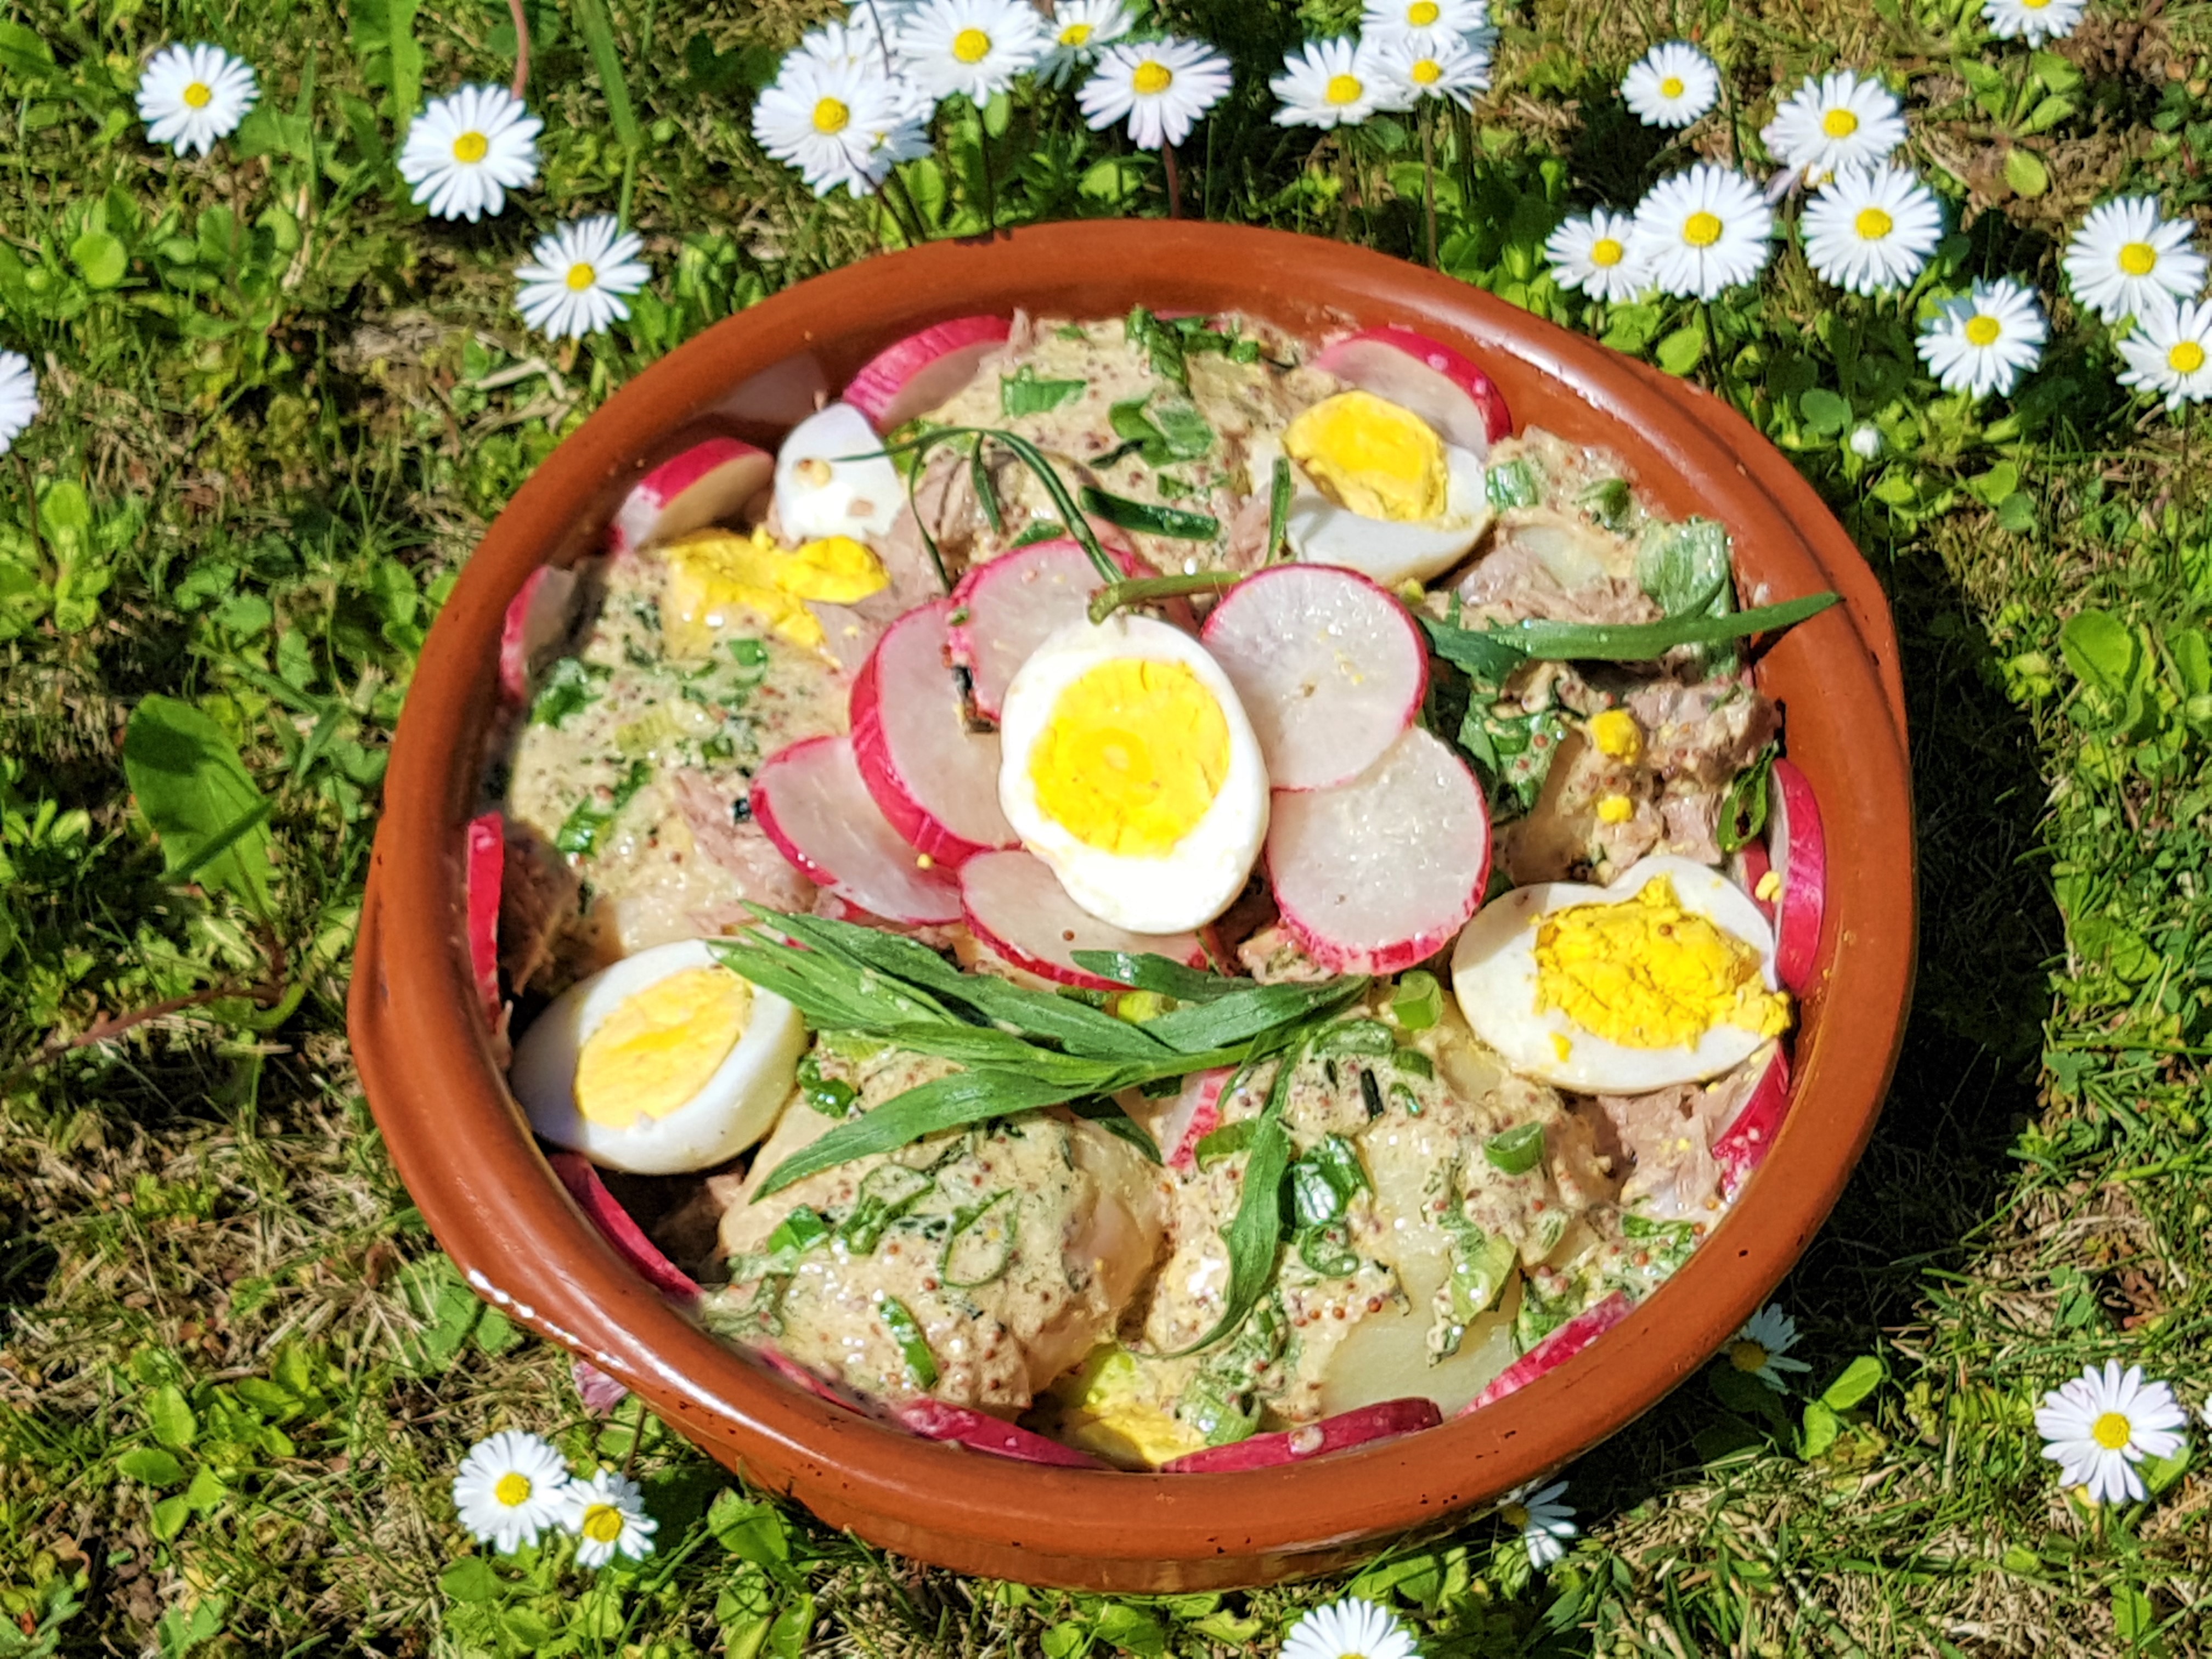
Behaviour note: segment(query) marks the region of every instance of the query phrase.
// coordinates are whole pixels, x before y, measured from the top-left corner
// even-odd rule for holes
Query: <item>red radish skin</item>
[[[810,1370],[770,1346],[760,1345],[750,1350],[767,1367],[808,1394],[850,1411],[859,1411],[859,1407]]]
[[[969,929],[982,944],[1009,963],[1055,983],[1111,993],[1126,988],[1079,967],[1072,954],[1079,950],[1160,954],[1193,969],[1206,966],[1205,949],[1194,933],[1154,935],[1133,933],[1094,918],[1071,900],[1048,865],[1027,852],[1011,850],[981,853],[961,865],[959,876],[963,914]]]
[[[1790,1100],[1790,1072],[1787,1052],[1778,1047],[1748,1100],[1711,1146],[1712,1156],[1720,1169],[1723,1196],[1731,1200],[1764,1161],[1788,1111]]]
[[[1826,854],[1821,815],[1811,786],[1802,771],[1786,758],[1778,758],[1773,764],[1774,806],[1770,840],[1774,870],[1780,878],[1776,969],[1784,988],[1801,995],[1814,981],[1825,914]]]
[[[1462,760],[1425,729],[1414,725],[1366,773],[1337,789],[1275,793],[1266,848],[1267,867],[1284,925],[1310,958],[1333,972],[1387,975],[1407,969],[1445,948],[1474,913],[1487,881],[1491,852],[1489,821],[1482,792]]]
[[[1771,900],[1760,896],[1759,887],[1771,872],[1771,860],[1764,841],[1755,839],[1745,843],[1731,859],[1729,875],[1751,898],[1771,926],[1777,921],[1777,908]]]
[[[1459,1414],[1462,1415],[1479,1410],[1513,1393],[1583,1352],[1601,1335],[1626,1319],[1634,1306],[1624,1292],[1615,1291],[1557,1329],[1507,1368]]]
[[[1260,1435],[1228,1445],[1210,1448],[1170,1461],[1160,1468],[1163,1474],[1230,1473],[1289,1465],[1373,1442],[1437,1426],[1443,1419],[1438,1407],[1427,1398],[1411,1397],[1374,1403],[1291,1430]]]
[[[631,489],[609,529],[609,546],[616,554],[627,553],[738,516],[748,504],[772,486],[775,458],[757,447],[728,437],[715,437],[694,446],[651,471]]]
[[[1187,1076],[1177,1098],[1160,1123],[1160,1138],[1169,1167],[1185,1175],[1196,1170],[1196,1151],[1200,1143],[1221,1125],[1220,1095],[1235,1069],[1223,1066]]]
[[[980,1452],[1030,1463],[1084,1468],[1110,1468],[1096,1458],[1016,1425],[981,1412],[924,1396],[902,1402],[893,1409],[900,1424],[921,1437],[960,1444]]]
[[[957,686],[946,660],[946,629],[954,602],[941,599],[908,611],[886,630],[853,683],[849,702],[852,748],[862,781],[890,825],[915,849],[946,870],[957,869],[975,854],[1018,843],[999,805],[1000,742],[996,734],[966,730]]]
[[[532,573],[507,608],[503,623],[499,665],[501,693],[510,703],[520,705],[528,700],[532,672],[538,658],[555,648],[566,635],[574,617],[579,578],[574,571],[546,565]]]
[[[1227,673],[1257,736],[1274,788],[1300,792],[1348,783],[1379,759],[1413,723],[1428,687],[1428,647],[1418,625],[1401,602],[1364,574],[1331,566],[1292,564],[1266,568],[1232,588],[1207,618],[1203,641]]]
[[[961,914],[957,886],[898,835],[878,808],[862,780],[849,738],[824,736],[789,745],[766,761],[754,779],[750,799],[754,819],[781,854],[805,875],[850,905],[903,926],[927,926],[956,921]]]
[[[1512,430],[1512,417],[1502,393],[1486,373],[1457,351],[1413,330],[1390,325],[1356,333],[1328,347],[1314,359],[1314,366],[1350,384],[1408,410],[1427,420],[1446,441],[1480,457]]]
[[[995,720],[1006,690],[1021,665],[1047,636],[1085,615],[1089,601],[1104,586],[1086,552],[1073,538],[1060,538],[1017,549],[969,569],[955,587],[949,645],[952,660],[969,671],[973,699],[979,713]],[[1101,538],[1110,557],[1132,578],[1156,575],[1158,571],[1125,546]]]
[[[887,348],[858,371],[842,393],[842,400],[860,409],[881,433],[885,433],[942,404],[969,384],[981,360],[1009,338],[1012,323],[1006,318],[973,315],[933,325]]]
[[[566,1189],[612,1248],[651,1285],[672,1299],[690,1303],[700,1295],[700,1287],[658,1249],[608,1190],[595,1167],[580,1154],[557,1151],[548,1155],[548,1161]]]
[[[494,811],[471,821],[466,830],[466,933],[477,995],[489,1027],[497,1033],[504,1024],[505,1010],[499,988],[498,930],[504,860],[504,836],[502,815]]]

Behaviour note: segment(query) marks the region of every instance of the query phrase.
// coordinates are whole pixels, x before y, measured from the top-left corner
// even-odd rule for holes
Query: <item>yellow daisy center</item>
[[[2116,1411],[2108,1411],[2100,1415],[2092,1425],[2092,1437],[2101,1448],[2116,1451],[2124,1448],[2132,1437],[2131,1422],[2125,1414]]]
[[[817,131],[827,135],[833,135],[844,130],[850,122],[850,111],[844,102],[833,97],[824,97],[817,101],[812,114],[812,123]]]
[[[1670,76],[1661,81],[1660,88],[1662,96],[1669,100],[1681,99],[1686,90],[1685,82],[1680,77]]]
[[[2129,276],[2139,277],[2148,274],[2156,267],[2157,252],[2150,244],[2140,241],[2132,241],[2124,245],[2119,252],[2118,262],[2122,271]]]
[[[578,262],[571,266],[566,276],[566,285],[571,291],[582,291],[592,287],[598,278],[595,269],[590,263]]]
[[[956,59],[965,64],[973,64],[981,61],[989,53],[992,45],[990,38],[983,30],[971,27],[961,31],[956,35],[952,43],[952,53]]]
[[[1996,319],[1985,313],[1978,313],[1971,318],[1965,325],[1964,333],[1968,342],[1978,348],[1992,345],[1999,337],[2002,327]]]
[[[1747,1338],[1741,1338],[1732,1343],[1727,1351],[1729,1362],[1738,1370],[1748,1373],[1757,1373],[1766,1365],[1771,1357],[1766,1348],[1756,1340]]]
[[[1343,106],[1357,101],[1364,93],[1363,83],[1355,76],[1349,74],[1340,74],[1330,77],[1324,92],[1326,101],[1334,106]]]
[[[1510,1527],[1516,1530],[1525,1530],[1529,1523],[1529,1513],[1526,1507],[1517,1503],[1510,1503],[1501,1506],[1499,1515]]]
[[[1092,25],[1083,22],[1076,22],[1069,25],[1060,33],[1057,42],[1063,46],[1079,48],[1088,43],[1094,31]]]
[[[1425,58],[1416,62],[1410,70],[1411,77],[1417,84],[1432,85],[1442,77],[1443,71],[1441,64],[1436,59]]]
[[[1850,110],[1844,108],[1835,108],[1826,112],[1822,120],[1822,131],[1830,137],[1838,139],[1849,137],[1856,131],[1860,124],[1857,116]]]
[[[601,1504],[588,1506],[580,1528],[585,1537],[601,1544],[613,1544],[620,1538],[623,1525],[623,1513],[613,1505]]]
[[[2051,0],[2020,0],[2020,3],[2027,9],[2039,11],[2051,3]]]
[[[1415,0],[1415,3],[1408,7],[1407,15],[1407,22],[1415,28],[1426,28],[1434,25],[1440,15],[1440,7],[1432,0]]]
[[[529,1499],[533,1489],[532,1481],[523,1474],[511,1471],[502,1475],[494,1487],[494,1497],[501,1505],[511,1508],[519,1506]]]
[[[193,109],[203,109],[210,103],[213,96],[212,88],[204,82],[196,81],[188,84],[182,93],[183,102]]]
[[[2172,346],[2167,355],[2168,366],[2178,374],[2185,375],[2194,374],[2204,367],[2208,357],[2205,348],[2197,341],[2185,340]]]
[[[1717,216],[1707,211],[1701,210],[1692,214],[1685,222],[1683,228],[1684,240],[1692,246],[1701,248],[1710,246],[1718,240],[1723,231],[1723,222]]]
[[[1166,91],[1174,80],[1172,71],[1164,64],[1157,60],[1146,60],[1139,64],[1133,71],[1131,83],[1135,93],[1146,95],[1157,95]]]
[[[1625,258],[1626,249],[1622,242],[1613,237],[1601,237],[1591,245],[1589,258],[1594,267],[1607,269],[1618,265]]]
[[[460,163],[470,164],[480,162],[488,153],[489,143],[486,135],[480,131],[471,131],[460,135],[453,141],[452,150],[453,158]]]
[[[1855,222],[1856,233],[1863,240],[1875,241],[1887,238],[1893,230],[1893,220],[1888,213],[1881,208],[1870,206],[1863,210],[1857,216]]]

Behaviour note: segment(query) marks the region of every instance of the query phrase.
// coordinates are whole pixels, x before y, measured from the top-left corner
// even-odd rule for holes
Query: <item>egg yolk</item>
[[[1355,390],[1334,395],[1305,409],[1284,431],[1284,449],[1340,505],[1363,516],[1395,521],[1426,520],[1442,515],[1448,502],[1448,466],[1443,441],[1432,427],[1413,413],[1366,392]]]
[[[738,609],[752,612],[794,644],[820,650],[825,642],[823,627],[802,600],[852,604],[884,588],[890,578],[870,550],[852,538],[834,535],[787,550],[763,528],[747,536],[718,529],[702,532],[674,542],[667,550],[668,574],[661,605],[664,633],[672,653],[683,656],[704,654]]]
[[[1124,658],[1091,668],[1060,691],[1044,731],[1030,752],[1028,770],[1039,808],[1088,847],[1127,857],[1162,857],[1172,852],[1206,814],[1223,785],[1230,763],[1229,726],[1216,696],[1190,667],[1180,662]]]
[[[1116,1462],[1156,1467],[1175,1458],[1205,1448],[1205,1437],[1158,1406],[1138,1397],[1140,1379],[1135,1358],[1115,1344],[1107,1344],[1094,1351],[1085,1364],[1051,1389],[1052,1396],[1064,1405],[1057,1431],[1069,1443]]]
[[[1535,946],[1538,1012],[1559,1009],[1578,1025],[1616,1044],[1641,1048],[1692,1047],[1717,1024],[1733,1024],[1764,1036],[1779,1035],[1790,1024],[1790,998],[1764,988],[1759,951],[1680,903],[1671,878],[1662,874],[1626,902],[1574,906],[1553,912],[1540,921]]]
[[[1589,725],[1589,734],[1596,747],[1607,757],[1632,763],[1639,759],[1643,747],[1643,733],[1635,716],[1625,708],[1606,709],[1590,719]]]
[[[700,967],[672,975],[626,999],[602,1022],[580,1050],[573,1088],[577,1108],[586,1120],[617,1130],[629,1127],[640,1115],[658,1121],[691,1101],[726,1060],[748,1025],[753,988],[746,980],[721,967]]]

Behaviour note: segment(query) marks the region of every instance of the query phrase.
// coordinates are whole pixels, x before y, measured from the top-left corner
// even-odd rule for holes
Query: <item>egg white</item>
[[[533,1021],[517,1043],[508,1081],[538,1134],[603,1166],[641,1174],[670,1174],[706,1169],[725,1162],[766,1134],[795,1087],[795,1068],[809,1039],[797,1008],[770,991],[754,986],[748,1025],[714,1073],[690,1100],[657,1120],[639,1113],[622,1129],[586,1119],[576,1104],[574,1085],[582,1049],[604,1023],[629,998],[678,972],[717,964],[708,940],[693,939],[658,945],[619,961],[563,993]]]
[[[794,427],[778,452],[774,475],[774,499],[778,522],[787,542],[805,542],[836,534],[866,541],[886,536],[906,495],[890,459],[880,453],[884,441],[858,408],[833,402]],[[800,477],[800,465],[813,459],[828,465],[830,477],[817,484]]]
[[[1399,521],[1364,516],[1330,499],[1297,461],[1291,461],[1293,491],[1285,521],[1285,539],[1301,561],[1354,568],[1387,588],[1411,580],[1425,580],[1454,566],[1472,550],[1492,518],[1483,460],[1468,450],[1446,443],[1447,493],[1444,511],[1431,519]],[[1264,489],[1280,446],[1273,436],[1255,441],[1248,465],[1255,487]]]
[[[1511,890],[1484,907],[1464,929],[1455,949],[1452,967],[1455,994],[1469,1025],[1517,1072],[1577,1092],[1629,1095],[1717,1077],[1741,1065],[1771,1040],[1737,1025],[1717,1024],[1693,1046],[1649,1049],[1617,1044],[1586,1029],[1558,1008],[1537,1012],[1536,924],[1548,913],[1581,904],[1625,902],[1656,876],[1670,876],[1681,905],[1758,951],[1765,987],[1777,988],[1773,933],[1748,896],[1718,872],[1677,854],[1654,854],[1638,861],[1607,888],[1568,882],[1539,884]],[[1562,1059],[1553,1037],[1565,1038],[1570,1052]]]
[[[1082,619],[1048,636],[1018,671],[1001,702],[1000,804],[1025,848],[1051,867],[1073,901],[1103,921],[1140,933],[1178,933],[1212,920],[1243,890],[1264,842],[1268,823],[1269,785],[1259,744],[1227,675],[1198,641],[1164,622],[1122,614],[1096,626]],[[1172,851],[1155,858],[1123,855],[1089,846],[1044,811],[1030,775],[1030,755],[1046,734],[1062,691],[1085,674],[1108,663],[1132,658],[1178,663],[1188,667],[1219,706],[1228,729],[1228,765],[1214,801]]]

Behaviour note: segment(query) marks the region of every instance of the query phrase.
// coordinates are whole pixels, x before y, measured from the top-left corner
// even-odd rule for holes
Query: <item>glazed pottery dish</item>
[[[1546,1473],[1631,1422],[1717,1351],[1788,1270],[1836,1200],[1880,1109],[1911,988],[1915,899],[1905,732],[1889,615],[1857,550],[1787,464],[1717,400],[1437,274],[1338,244],[1211,225],[1057,226],[883,257],[802,284],[716,326],[627,386],[544,463],[485,536],[429,636],[394,746],[349,1017],[377,1120],[429,1225],[479,1293],[632,1391],[715,1458],[875,1542],[969,1572],[1102,1590],[1216,1589],[1326,1571]]]

